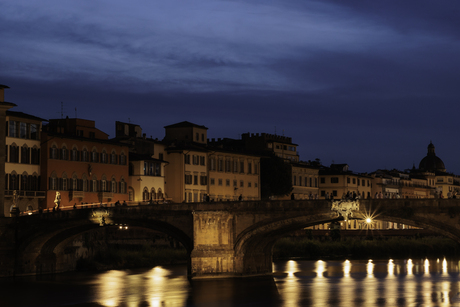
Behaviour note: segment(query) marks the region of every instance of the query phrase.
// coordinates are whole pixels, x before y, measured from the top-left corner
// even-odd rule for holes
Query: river
[[[50,275],[43,277],[23,277],[14,279],[0,279],[0,307],[53,307],[58,306],[81,307],[113,307],[118,306],[137,307],[199,306],[346,306],[460,306],[459,261],[442,259],[407,259],[409,260],[329,261],[278,261],[273,264],[273,276],[249,278],[194,280],[190,282],[186,277],[186,267],[182,265],[168,266],[159,266],[151,269],[121,270],[93,273],[70,273]]]

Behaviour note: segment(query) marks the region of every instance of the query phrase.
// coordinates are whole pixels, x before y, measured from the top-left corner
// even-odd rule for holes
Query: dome
[[[435,148],[433,144],[431,142],[428,146],[428,151],[427,156],[426,156],[420,161],[419,168],[421,170],[432,172],[438,171],[445,172],[446,170],[445,166],[443,162],[440,158],[436,156],[435,152]]]

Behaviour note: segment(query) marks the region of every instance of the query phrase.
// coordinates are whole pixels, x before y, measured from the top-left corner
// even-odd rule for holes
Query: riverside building
[[[76,118],[50,119],[49,124],[43,127],[41,141],[41,187],[46,191],[42,209],[52,209],[55,205],[54,200],[58,191],[61,197],[60,207],[73,206],[77,207],[88,204],[105,204],[120,201],[128,201],[127,185],[129,174],[128,145],[108,139],[108,135],[95,127],[95,121]]]

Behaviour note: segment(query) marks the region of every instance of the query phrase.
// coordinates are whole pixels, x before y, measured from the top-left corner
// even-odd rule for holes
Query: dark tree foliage
[[[261,158],[261,174],[261,195],[263,199],[267,199],[271,196],[284,196],[289,195],[293,188],[292,183],[292,178],[291,165],[287,162],[280,158],[274,155],[270,156]]]

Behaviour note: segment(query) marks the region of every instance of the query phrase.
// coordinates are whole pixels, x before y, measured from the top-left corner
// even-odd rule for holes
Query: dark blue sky
[[[116,1],[16,0],[0,2],[0,83],[10,86],[6,93],[6,101],[19,105],[14,109],[48,119],[61,117],[61,101],[64,116],[95,120],[98,128],[113,136],[115,120],[140,124],[147,135],[162,139],[165,126],[185,120],[209,127],[208,136],[238,138],[241,133],[275,133],[292,137],[298,148],[302,160],[322,159],[323,164],[348,163],[353,171],[370,172],[380,168],[409,169],[426,155],[430,140],[449,171],[460,175],[460,150],[458,119],[460,115],[460,1],[393,0],[381,1],[302,0],[242,1],[197,0],[193,1]]]

